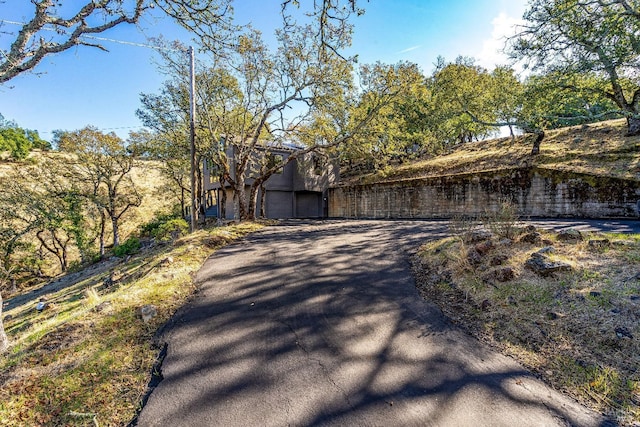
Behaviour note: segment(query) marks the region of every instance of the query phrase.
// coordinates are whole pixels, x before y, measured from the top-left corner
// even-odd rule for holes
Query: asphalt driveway
[[[293,222],[269,228],[221,250],[208,260],[196,278],[201,288],[194,301],[179,312],[163,337],[169,346],[162,368],[163,378],[139,416],[138,426],[514,426],[609,426],[606,420],[538,381],[516,362],[491,350],[450,324],[436,307],[420,299],[410,272],[409,256],[421,241],[448,233],[445,221],[331,221],[323,222]]]

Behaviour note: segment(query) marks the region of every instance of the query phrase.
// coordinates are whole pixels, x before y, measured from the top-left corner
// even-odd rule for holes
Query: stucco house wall
[[[337,185],[339,178],[339,166],[337,160],[325,158],[315,153],[304,153],[284,166],[281,173],[273,174],[265,183],[265,209],[267,218],[319,218],[328,216],[328,188],[332,185]],[[216,175],[212,174],[209,165],[205,162],[203,169],[205,192],[209,195],[210,205],[207,210],[207,216],[219,216],[220,211],[219,206],[222,191],[227,191],[227,201],[225,207],[226,219],[236,218],[237,214],[234,209],[233,192],[227,184],[222,189]],[[297,149],[282,148],[270,148],[269,154],[282,156],[284,162]],[[245,184],[245,189],[248,199],[251,185],[254,181],[248,168]],[[227,153],[228,159],[234,159],[232,147]],[[256,216],[259,214],[259,206],[257,206]],[[231,164],[231,171],[235,169]]]

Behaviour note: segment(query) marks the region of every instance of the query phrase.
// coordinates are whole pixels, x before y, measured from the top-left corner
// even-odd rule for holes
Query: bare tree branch
[[[0,51],[0,84],[7,82],[20,74],[34,69],[46,56],[58,53],[79,45],[94,47],[107,50],[101,45],[83,40],[83,36],[101,33],[120,24],[133,24],[137,22],[143,12],[149,8],[150,4],[145,0],[138,0],[128,8],[123,0],[96,0],[88,2],[69,18],[64,18],[59,15],[61,7],[53,0],[32,0],[35,7],[33,16],[29,22],[24,23],[22,27],[18,32],[8,51]]]

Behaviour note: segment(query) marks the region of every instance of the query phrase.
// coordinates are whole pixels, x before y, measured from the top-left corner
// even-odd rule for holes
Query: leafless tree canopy
[[[74,46],[80,45],[96,47],[105,50],[100,44],[83,37],[101,33],[120,24],[127,23],[131,24],[136,23],[143,12],[150,7],[150,3],[144,0],[98,0],[88,1],[81,7],[65,5],[60,0],[30,0],[34,8],[32,18],[21,26],[17,32],[11,31],[10,23],[5,22],[0,29],[0,37],[14,39],[7,51],[0,50],[0,83],[6,82],[22,73],[33,69],[46,56],[64,51]],[[0,2],[0,9],[4,6]]]

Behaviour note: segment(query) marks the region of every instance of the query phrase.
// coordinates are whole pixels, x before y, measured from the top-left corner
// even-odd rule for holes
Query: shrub
[[[152,236],[160,240],[167,240],[169,239],[174,240],[188,233],[189,229],[189,224],[182,218],[175,218],[161,224]]]
[[[118,257],[122,257],[134,254],[138,252],[141,246],[139,239],[136,237],[131,237],[123,243],[113,249],[114,255]]]
[[[487,213],[483,219],[483,222],[486,228],[498,237],[512,239],[519,234],[518,221],[518,206],[513,202],[506,200],[501,200],[497,211]]]
[[[189,229],[189,224],[183,219],[173,214],[160,214],[152,221],[142,226],[140,230],[141,235],[144,236],[152,237],[159,240],[164,240],[175,239],[187,233]]]

